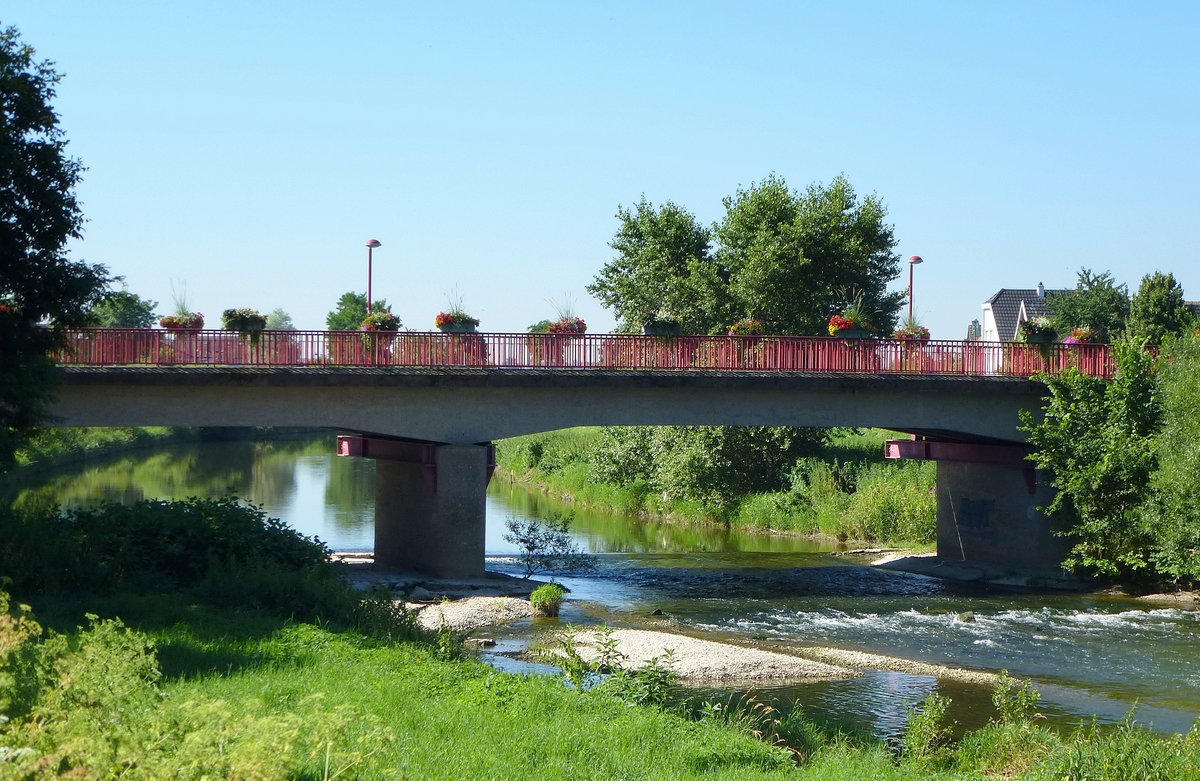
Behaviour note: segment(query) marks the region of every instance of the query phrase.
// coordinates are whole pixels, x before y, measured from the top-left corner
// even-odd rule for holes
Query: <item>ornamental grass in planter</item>
[[[827,329],[830,336],[845,339],[853,339],[870,338],[875,327],[869,318],[862,299],[862,292],[857,292],[841,312],[833,315],[828,320]]]
[[[445,333],[474,333],[481,321],[456,308],[452,307],[450,311],[439,312],[434,321],[435,327]]]

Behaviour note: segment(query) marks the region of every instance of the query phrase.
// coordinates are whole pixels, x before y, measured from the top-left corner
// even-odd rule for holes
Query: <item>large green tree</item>
[[[108,292],[88,313],[87,323],[91,326],[105,328],[148,328],[153,326],[157,318],[154,309],[158,306],[158,302],[143,298],[126,290],[117,290]]]
[[[367,297],[365,293],[345,292],[338,300],[334,310],[327,313],[326,322],[328,330],[358,330],[367,313]],[[390,305],[384,300],[375,300],[372,306],[372,311],[391,311]]]
[[[613,309],[618,319],[618,331],[638,332],[646,320],[668,318],[678,320],[686,333],[708,333],[728,321],[730,311],[725,275],[710,256],[711,233],[690,213],[670,201],[658,208],[643,198],[632,210],[619,208],[616,217],[620,224],[610,245],[618,255],[604,266],[588,289],[604,306]]]
[[[89,309],[98,302],[109,280],[105,267],[71,260],[65,250],[68,239],[79,236],[84,222],[74,191],[83,169],[79,161],[66,155],[66,139],[51,104],[60,77],[50,62],[36,60],[34,50],[22,41],[16,28],[0,28],[0,470],[10,464],[14,448],[43,420],[54,374],[47,355],[66,327],[85,323]]]
[[[860,200],[845,177],[837,177],[829,185],[812,184],[802,193],[790,190],[782,177],[772,175],[724,200],[726,215],[715,228],[721,265],[728,270],[732,296],[743,315],[763,319],[771,332],[789,334],[823,334],[829,317],[858,295],[879,332],[893,331],[905,293],[887,291],[888,284],[899,275],[900,257],[893,252],[896,243],[892,227],[885,222],[886,208],[874,194]]]
[[[669,314],[689,333],[722,333],[733,321],[746,317],[760,317],[774,334],[823,334],[828,317],[859,295],[880,332],[892,330],[905,293],[887,291],[889,283],[899,275],[900,259],[893,251],[896,242],[882,202],[874,195],[860,200],[847,180],[840,176],[827,185],[812,184],[803,192],[792,191],[781,177],[771,176],[724,200],[725,216],[709,230],[704,228],[691,213],[670,202],[658,209],[643,199],[633,210],[617,210],[620,226],[610,246],[618,253],[599,273],[588,290],[617,314],[622,331],[636,331],[646,318]]]
[[[1130,301],[1127,286],[1123,284],[1117,285],[1110,272],[1096,274],[1084,267],[1079,271],[1076,289],[1047,298],[1047,308],[1059,334],[1065,336],[1074,328],[1090,325],[1099,341],[1110,342],[1123,332],[1130,313]]]
[[[1144,276],[1131,302],[1127,328],[1129,336],[1137,341],[1144,341],[1153,345],[1160,345],[1168,336],[1181,334],[1194,324],[1194,317],[1185,304],[1182,287],[1170,273],[1155,272]]]

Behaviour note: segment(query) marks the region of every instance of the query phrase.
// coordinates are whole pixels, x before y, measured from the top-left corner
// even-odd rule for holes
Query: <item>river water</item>
[[[576,510],[572,530],[579,544],[596,555],[597,568],[585,574],[559,578],[573,593],[559,621],[641,627],[654,610],[685,632],[773,647],[834,646],[980,670],[1001,670],[1033,679],[1042,696],[1041,709],[1053,724],[1066,726],[1095,718],[1104,723],[1118,722],[1129,714],[1161,731],[1185,732],[1200,715],[1200,609],[1107,596],[1007,591],[861,567],[833,554],[832,546],[790,537],[693,528]],[[162,446],[29,478],[17,491],[17,503],[80,506],[96,502],[236,494],[340,551],[366,551],[373,545],[374,463],[368,460],[335,457],[331,435],[294,441],[228,442]],[[954,700],[951,714],[963,728],[981,725],[992,715],[986,688],[879,670],[856,679],[760,689],[756,696],[888,737],[903,728],[907,710],[936,689]],[[504,540],[506,518],[536,518],[571,508],[496,478],[488,492],[486,549],[489,569],[519,574],[512,545]],[[505,670],[532,671],[543,669],[512,658],[535,634],[554,626],[539,620],[497,630],[499,644],[488,660]]]

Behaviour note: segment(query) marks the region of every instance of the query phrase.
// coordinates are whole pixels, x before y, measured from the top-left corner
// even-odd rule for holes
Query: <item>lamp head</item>
[[[381,246],[381,242],[376,239],[372,238],[366,242],[366,246],[372,249],[377,248]]]
[[[922,264],[923,260],[920,256],[914,255],[910,257],[908,262],[912,265]]]

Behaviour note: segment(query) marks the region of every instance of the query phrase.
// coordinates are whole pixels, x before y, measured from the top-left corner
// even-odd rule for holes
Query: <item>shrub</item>
[[[551,617],[557,616],[566,593],[565,589],[561,585],[550,583],[537,587],[530,595],[529,600],[535,611],[541,615]]]
[[[925,699],[919,707],[910,710],[908,723],[901,739],[902,754],[908,761],[921,765],[928,765],[940,762],[948,756],[952,725],[947,722],[947,713],[951,700],[933,691]]]

